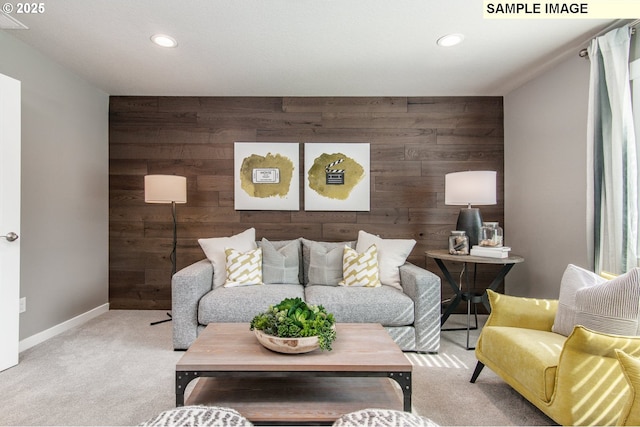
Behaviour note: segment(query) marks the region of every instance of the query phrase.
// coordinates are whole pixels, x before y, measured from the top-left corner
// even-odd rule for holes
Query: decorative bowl
[[[254,329],[254,332],[259,342],[266,348],[275,352],[290,354],[298,354],[310,352],[319,348],[318,337],[316,336],[307,337],[285,338],[269,335],[258,329]]]

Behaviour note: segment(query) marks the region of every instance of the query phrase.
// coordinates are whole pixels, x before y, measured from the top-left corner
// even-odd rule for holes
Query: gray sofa
[[[384,285],[375,288],[349,287],[312,283],[319,274],[330,273],[331,267],[315,266],[310,261],[313,251],[325,249],[343,248],[345,244],[355,248],[355,242],[341,242],[337,243],[315,242],[301,238],[293,241],[267,242],[278,250],[286,246],[298,251],[300,261],[295,265],[299,269],[296,279],[286,284],[272,283],[261,285],[235,287],[213,286],[214,267],[208,259],[201,260],[177,272],[172,279],[173,346],[177,350],[184,350],[188,348],[207,324],[214,322],[250,322],[254,316],[285,298],[300,297],[308,303],[323,306],[341,323],[381,323],[402,350],[434,353],[439,350],[441,288],[439,276],[407,262],[399,267],[400,286],[396,287]],[[263,270],[266,280],[268,273],[267,252],[264,252]]]

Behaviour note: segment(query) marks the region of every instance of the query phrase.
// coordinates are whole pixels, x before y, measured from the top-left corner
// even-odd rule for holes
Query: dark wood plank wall
[[[110,97],[110,303],[112,308],[141,309],[170,309],[170,286],[172,223],[170,205],[145,204],[143,178],[147,174],[174,174],[186,176],[188,184],[188,204],[178,205],[178,269],[205,257],[197,242],[198,238],[231,235],[255,226],[258,238],[289,239],[301,236],[315,240],[338,241],[355,239],[361,229],[385,238],[414,238],[417,242],[409,261],[439,273],[435,263],[425,261],[424,250],[446,247],[448,234],[454,227],[460,207],[444,205],[444,174],[464,170],[498,170],[498,205],[481,207],[484,219],[503,222],[503,102],[501,97],[291,97]],[[346,143],[367,142],[371,144],[371,212],[234,211],[233,142],[327,142]],[[478,270],[478,280],[489,280],[493,270]],[[303,148],[301,144],[300,180],[303,184]],[[443,282],[443,297],[453,294],[448,285]]]

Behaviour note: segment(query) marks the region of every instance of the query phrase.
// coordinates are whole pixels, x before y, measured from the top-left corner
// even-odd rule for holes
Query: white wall
[[[22,81],[22,193],[21,236],[21,296],[27,298],[27,311],[20,316],[20,339],[25,339],[108,303],[108,95],[92,86],[50,60],[37,51],[12,37],[8,31],[0,31],[0,73]]]
[[[507,278],[506,289],[507,294],[547,298],[558,298],[561,275],[569,262],[589,269],[586,235],[586,130],[589,72],[589,60],[578,57],[577,50],[575,54],[548,72],[506,95],[504,99],[505,127],[505,239],[515,252],[525,257],[525,262],[515,266]]]

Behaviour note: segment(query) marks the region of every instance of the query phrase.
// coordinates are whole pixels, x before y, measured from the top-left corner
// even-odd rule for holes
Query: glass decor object
[[[451,231],[451,235],[449,237],[449,253],[453,255],[469,255],[469,240],[467,235],[465,231],[459,230]]]
[[[479,245],[485,247],[503,247],[503,229],[500,227],[498,222],[484,222],[481,229]]]

